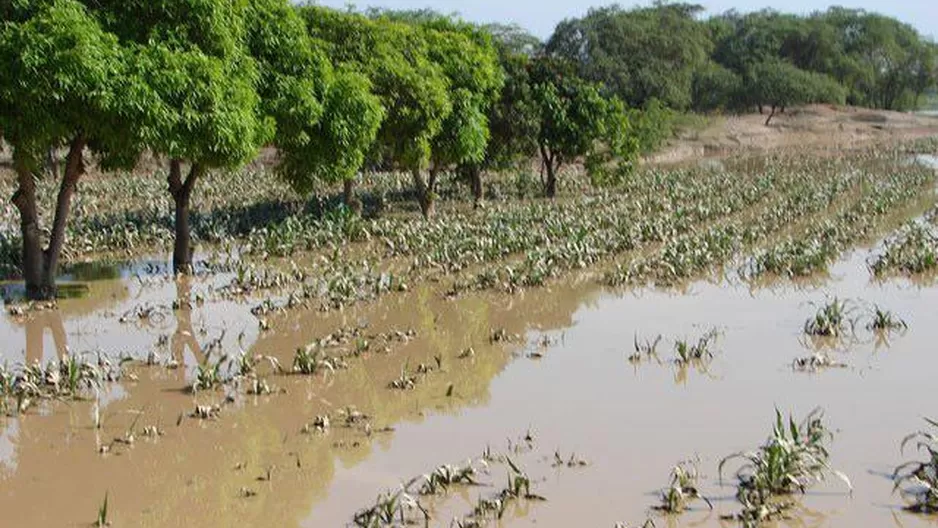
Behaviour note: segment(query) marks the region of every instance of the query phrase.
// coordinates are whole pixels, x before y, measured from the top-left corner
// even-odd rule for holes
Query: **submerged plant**
[[[736,469],[737,489],[736,497],[743,506],[743,512],[733,517],[744,521],[759,522],[777,515],[787,507],[777,498],[797,492],[803,493],[814,484],[823,480],[829,475],[834,475],[852,489],[849,479],[842,473],[831,468],[828,463],[829,455],[827,444],[833,435],[824,426],[820,409],[814,409],[799,426],[790,416],[786,426],[780,411],[776,410],[776,421],[771,436],[765,444],[755,451],[737,453],[724,458],[719,465],[720,480],[722,480],[724,465],[733,460],[741,460],[741,465]]]
[[[462,484],[467,485],[476,485],[474,478],[476,470],[470,461],[462,466],[443,465],[438,467],[430,473],[423,476],[423,483],[420,488],[419,493],[422,495],[434,495],[447,490],[450,486]]]
[[[917,275],[927,273],[938,269],[938,236],[933,227],[911,222],[901,230],[885,241],[883,252],[867,263],[873,276],[880,277],[897,272],[909,275]]]
[[[298,348],[295,353],[293,363],[293,372],[306,375],[313,375],[317,373],[322,369],[326,369],[330,371],[335,371],[336,367],[335,362],[324,357],[318,347],[313,346],[309,346],[304,348]]]
[[[841,338],[854,328],[854,321],[849,317],[853,311],[853,307],[846,301],[834,298],[819,308],[816,314],[805,322],[804,327],[804,332],[809,335],[823,337]]]
[[[630,362],[636,363],[641,361],[642,357],[653,357],[657,356],[657,347],[662,339],[662,335],[658,334],[654,340],[645,339],[644,341],[640,342],[637,333],[634,337],[633,343],[634,353],[628,357]]]
[[[378,528],[416,524],[413,518],[414,512],[419,512],[425,524],[429,522],[430,514],[418,501],[406,491],[413,482],[412,481],[395,492],[384,492],[378,496],[373,506],[364,509],[355,514],[353,521],[356,526],[362,528]]]
[[[96,528],[104,528],[102,527],[110,526],[110,522],[108,520],[108,493],[106,492],[103,502],[98,511],[98,515],[95,524]]]
[[[895,315],[890,311],[881,309],[878,305],[875,305],[871,313],[871,319],[867,326],[867,330],[882,332],[886,333],[894,331],[905,331],[908,327],[907,322]]]
[[[846,364],[835,360],[826,354],[818,352],[808,356],[796,358],[792,364],[792,368],[797,371],[808,372],[816,372],[828,368],[847,368]]]
[[[927,455],[927,461],[910,461],[899,466],[893,471],[894,492],[898,492],[907,503],[909,510],[917,513],[930,514],[938,513],[938,434],[933,432],[919,431],[908,436],[901,442],[901,448],[903,452],[908,445],[914,442],[919,450]],[[926,423],[938,429],[938,422],[926,418]]]
[[[712,329],[698,339],[696,343],[691,343],[685,340],[677,340],[675,343],[675,352],[677,357],[674,361],[679,364],[687,364],[693,362],[704,362],[712,359],[714,355],[711,348],[719,333],[717,329]]]
[[[196,378],[190,388],[193,393],[201,391],[209,391],[214,390],[222,386],[224,382],[222,372],[222,368],[228,360],[227,356],[222,356],[216,362],[212,362],[208,356],[197,367],[196,374]]]
[[[713,506],[710,500],[701,494],[698,487],[699,469],[696,461],[682,461],[672,468],[669,487],[661,491],[661,504],[654,509],[673,514],[680,514],[687,510],[690,504],[696,500],[703,501],[712,510]]]

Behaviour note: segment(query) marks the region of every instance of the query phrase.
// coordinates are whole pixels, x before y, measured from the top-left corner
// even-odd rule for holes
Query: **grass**
[[[901,442],[901,449],[903,453],[909,445],[914,443],[918,451],[926,455],[926,461],[910,461],[899,466],[893,471],[894,492],[898,492],[907,504],[907,509],[913,512],[925,514],[933,514],[938,513],[938,434],[926,431],[919,431],[908,436]],[[938,429],[938,422],[926,419],[927,424]]]

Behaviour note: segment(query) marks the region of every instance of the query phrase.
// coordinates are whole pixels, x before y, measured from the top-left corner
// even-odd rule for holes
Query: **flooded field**
[[[500,525],[611,526],[616,522],[644,520],[675,462],[699,456],[703,490],[715,505],[659,524],[713,527],[736,508],[731,486],[718,484],[717,465],[722,456],[760,444],[772,425],[774,407],[801,415],[820,405],[835,431],[831,464],[849,475],[854,485],[852,496],[836,481],[811,491],[786,526],[913,526],[934,524],[903,512],[888,475],[902,459],[898,446],[906,432],[920,429],[922,416],[933,416],[937,288],[901,280],[872,285],[865,264],[868,251],[858,250],[831,270],[831,278],[810,285],[782,284],[758,289],[742,283],[692,283],[684,292],[604,291],[586,279],[505,298],[481,295],[444,302],[423,289],[338,314],[298,311],[277,318],[260,338],[244,305],[198,307],[141,324],[112,324],[134,302],[174,294],[172,283],[141,288],[120,280],[95,283],[90,298],[63,302],[60,311],[36,314],[21,322],[6,317],[1,328],[7,362],[51,358],[67,349],[138,354],[169,335],[164,348],[182,361],[184,368],[130,366],[139,379],[110,386],[101,396],[102,428],[95,429],[90,404],[46,404],[22,416],[5,419],[0,439],[0,505],[12,526],[60,526],[80,524],[91,516],[107,493],[115,525],[152,526],[345,526],[358,508],[370,504],[378,492],[444,464],[481,456],[486,447],[505,451],[511,442],[526,446],[517,456],[547,502],[530,502],[509,513]],[[278,377],[274,395],[236,398],[211,422],[188,418],[194,397],[181,391],[199,359],[199,344],[221,336],[223,329],[246,329],[240,341],[252,354],[273,355],[288,363],[292,351],[339,327],[368,324],[368,331],[414,330],[412,340],[390,342],[390,350],[364,354],[347,369],[310,377]],[[832,295],[887,307],[903,317],[910,328],[882,343],[864,329],[829,353],[847,366],[811,373],[793,371],[791,362],[814,351],[801,328],[818,304]],[[705,368],[671,363],[673,339],[697,337],[713,326],[720,331],[713,361]],[[304,425],[352,406],[370,419],[372,433],[333,425],[325,434],[303,434]],[[487,488],[471,486],[438,503],[433,526],[465,513]],[[410,392],[386,389],[404,365],[431,364],[441,356],[441,369],[428,374]],[[658,361],[630,362],[635,337],[663,335]],[[161,436],[139,438],[131,445],[112,442],[134,427],[158,426]],[[493,327],[525,337],[516,343],[489,343]],[[554,452],[588,465],[553,467]],[[492,476],[479,479],[501,485],[505,470],[493,467]],[[212,394],[195,396],[198,401],[219,400]],[[237,347],[231,330],[222,339]],[[54,496],[56,508],[40,507]],[[472,357],[459,358],[471,346]]]
[[[713,197],[687,227],[677,212],[671,228],[635,206],[648,229],[673,229],[673,240],[644,236],[626,260],[602,261],[585,251],[549,256],[570,272],[541,279],[534,261],[519,282],[488,288],[457,287],[468,273],[496,284],[505,271],[447,269],[356,302],[327,305],[293,294],[265,299],[265,279],[247,280],[239,266],[175,281],[160,256],[117,268],[83,266],[63,278],[86,286],[84,295],[59,301],[57,309],[25,310],[13,304],[0,321],[0,356],[11,371],[68,357],[85,357],[109,373],[99,386],[24,402],[13,398],[0,422],[0,508],[10,526],[89,526],[104,503],[113,526],[354,526],[356,514],[375,505],[376,497],[405,485],[415,501],[408,520],[432,526],[640,526],[650,517],[657,526],[739,526],[735,465],[719,470],[723,457],[758,448],[772,432],[776,410],[799,419],[819,407],[831,432],[830,467],[848,475],[852,489],[831,473],[768,526],[932,526],[938,519],[909,512],[892,479],[896,466],[919,455],[899,447],[906,435],[929,427],[923,418],[934,418],[938,285],[926,268],[935,215],[934,178],[898,171],[878,193],[880,182],[830,170],[799,200],[755,190],[726,207]],[[656,511],[675,464],[695,459],[700,500],[678,517]],[[807,335],[806,321],[830,304],[847,311],[837,338]],[[671,212],[687,191],[678,184],[672,194],[647,210]],[[473,517],[474,510],[503,498],[517,484],[517,498],[500,502],[497,513]],[[895,329],[873,329],[877,310],[892,312]],[[68,384],[68,376],[47,370],[39,377],[57,388]],[[420,478],[446,465],[451,483]],[[256,286],[249,295],[231,295],[231,286]],[[618,233],[623,228],[597,223],[598,233]],[[782,174],[779,190],[801,180]]]

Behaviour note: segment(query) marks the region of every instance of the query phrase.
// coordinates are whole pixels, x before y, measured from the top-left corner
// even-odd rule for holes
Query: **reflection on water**
[[[6,423],[0,422],[0,478],[11,474],[16,471],[17,467],[16,446],[19,434],[19,420],[14,418],[9,418]]]
[[[175,280],[177,305],[180,308],[175,311],[176,325],[175,330],[170,340],[172,359],[180,364],[192,367],[206,360],[192,325],[192,308],[191,279],[184,277]],[[187,349],[191,355],[186,355]]]
[[[61,314],[58,310],[49,310],[31,314],[23,323],[26,340],[25,357],[25,364],[29,365],[38,362],[45,364],[58,358],[67,353],[67,338]],[[51,346],[46,347],[46,339],[47,332],[51,337]]]
[[[934,168],[938,171],[938,155],[927,155],[921,154],[916,156],[916,160],[926,165]]]
[[[723,526],[718,516],[734,511],[733,490],[717,483],[716,464],[725,454],[758,446],[769,432],[775,407],[801,415],[821,404],[836,435],[832,464],[850,475],[856,488],[852,499],[833,483],[808,495],[787,526],[881,526],[894,523],[897,503],[886,475],[900,459],[897,446],[904,434],[919,428],[920,415],[933,416],[937,291],[902,280],[871,284],[861,250],[831,270],[827,282],[754,288],[744,283],[694,283],[679,294],[648,291],[605,293],[591,282],[560,284],[510,297],[480,294],[448,302],[428,287],[331,314],[297,310],[271,316],[269,331],[259,332],[248,303],[221,302],[187,307],[196,290],[212,287],[196,280],[169,281],[147,288],[125,284],[123,297],[107,297],[96,310],[84,311],[89,299],[62,302],[62,311],[0,322],[0,338],[34,357],[50,358],[69,343],[73,350],[129,351],[139,358],[161,346],[187,366],[201,360],[203,347],[227,328],[222,350],[233,355],[244,345],[251,354],[274,355],[288,368],[294,351],[339,328],[365,326],[367,334],[414,329],[415,339],[376,347],[350,360],[350,370],[309,376],[277,376],[262,370],[275,395],[241,397],[226,406],[217,422],[186,418],[195,404],[222,403],[223,393],[184,394],[184,373],[139,365],[130,368],[141,380],[115,388],[102,430],[94,431],[87,404],[53,405],[46,415],[0,421],[0,508],[11,525],[56,526],[90,522],[106,491],[116,523],[126,526],[344,526],[357,508],[372,503],[377,493],[444,463],[458,463],[490,446],[503,451],[507,439],[532,431],[539,449],[523,462],[548,502],[524,506],[526,516],[507,518],[501,526],[610,526],[619,521],[641,524],[675,462],[700,455],[704,489],[716,502],[716,509],[658,521],[659,526]],[[804,321],[828,295],[874,302],[901,315],[911,327],[885,344],[863,333],[854,344],[829,351],[849,367],[808,375],[791,371],[791,362],[814,345],[800,338]],[[395,431],[370,434],[337,426],[324,436],[300,433],[318,415],[334,416],[348,405],[371,417],[374,431],[391,425]],[[721,330],[713,362],[681,366],[674,364],[674,339],[694,339],[714,326]],[[164,303],[175,297],[181,307],[158,324],[115,324],[117,316],[141,303]],[[96,443],[123,436],[132,426],[158,425],[166,433],[101,457]],[[403,369],[440,357],[443,369],[422,377],[413,391],[393,391],[386,387]],[[435,504],[440,526],[466,511],[486,487]],[[664,335],[656,361],[630,364],[634,338]],[[548,458],[556,450],[588,459],[591,465],[575,470],[551,468]],[[505,346],[488,342],[496,327],[525,340]],[[904,526],[920,526],[928,522],[899,512]],[[543,334],[554,338],[546,348],[537,344]],[[49,497],[57,497],[57,508],[43,508]],[[525,349],[537,350],[542,359],[529,359]],[[244,488],[258,495],[244,499]],[[475,354],[459,358],[471,346]]]

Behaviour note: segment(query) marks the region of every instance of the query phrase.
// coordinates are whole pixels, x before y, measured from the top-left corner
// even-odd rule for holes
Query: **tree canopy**
[[[73,0],[50,0],[26,3],[5,3],[0,31],[0,58],[6,69],[0,77],[0,128],[4,138],[12,147],[16,175],[19,187],[12,199],[20,213],[23,244],[22,263],[28,296],[46,299],[55,295],[55,280],[59,256],[64,245],[65,228],[72,196],[78,181],[85,171],[84,152],[90,148],[105,169],[132,166],[145,142],[155,137],[162,115],[155,107],[156,99],[152,89],[137,73],[133,50],[122,46],[114,35],[107,33],[81,3]],[[48,246],[43,250],[34,179],[41,173],[40,158],[55,145],[68,145],[69,152],[60,188]]]

